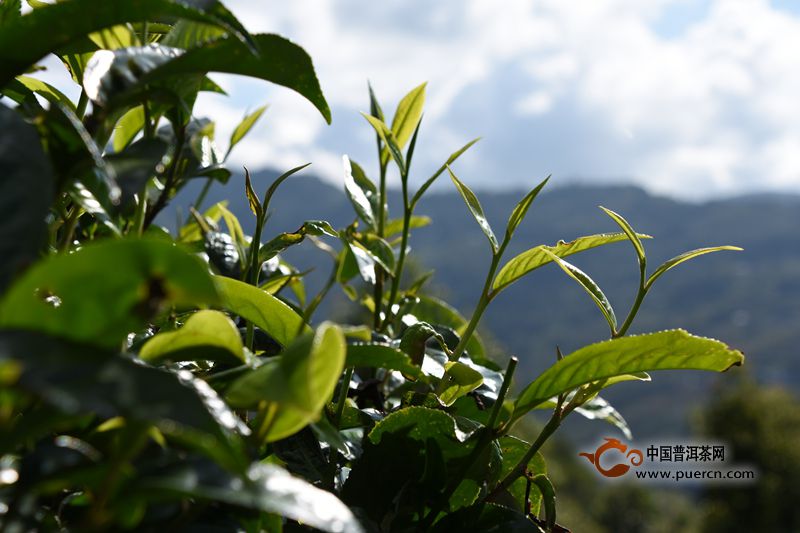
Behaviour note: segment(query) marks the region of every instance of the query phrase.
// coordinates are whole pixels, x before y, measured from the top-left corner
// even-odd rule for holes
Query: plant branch
[[[166,180],[164,184],[164,189],[153,206],[147,211],[142,229],[146,230],[161,210],[165,207],[175,185],[178,165],[181,160],[181,155],[185,142],[186,131],[184,127],[179,127],[176,133],[176,145],[174,155],[169,168]]]
[[[640,264],[640,282],[635,300],[623,324],[612,334],[612,338],[616,338],[624,336],[631,325],[648,291],[648,287],[646,285],[646,264],[642,261]]]
[[[506,489],[515,481],[525,473],[528,464],[546,441],[555,431],[560,425],[564,417],[564,413],[558,408],[553,410],[553,414],[527,452],[503,480],[486,496],[485,500],[491,500],[495,497],[502,491]]]
[[[496,294],[491,288],[493,280],[503,254],[509,241],[506,236],[497,251],[493,255],[491,264],[478,302],[470,320],[458,344],[450,356],[450,361],[457,361],[463,353],[481,318],[484,311]]]
[[[449,500],[458,488],[469,471],[486,448],[496,436],[495,426],[510,386],[518,361],[517,357],[511,357],[508,364],[502,385],[492,409],[489,420],[482,430],[478,441],[459,472],[449,483],[439,500],[425,517],[421,525],[423,531],[427,530],[434,523],[435,519],[444,508]]]

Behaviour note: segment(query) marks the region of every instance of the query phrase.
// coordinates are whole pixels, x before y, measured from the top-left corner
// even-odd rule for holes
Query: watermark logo
[[[635,446],[630,443],[625,443],[616,438],[607,437],[593,452],[582,452],[577,455],[587,459],[590,464],[605,478],[618,478],[626,475],[634,468],[633,478],[648,483],[667,483],[672,482],[714,484],[745,484],[754,482],[757,478],[757,470],[749,465],[731,464],[724,443],[697,443],[661,442]]]
[[[644,459],[642,451],[637,449],[632,448],[628,451],[628,446],[615,438],[605,438],[605,443],[600,445],[593,454],[584,452],[579,454],[587,459],[597,470],[601,474],[606,477],[613,478],[619,477],[624,475],[630,470],[631,466],[637,467],[641,465]],[[610,455],[621,455],[626,459],[626,463],[617,463],[607,468],[602,465],[601,460],[602,456],[607,453]],[[619,453],[614,454],[615,451]]]

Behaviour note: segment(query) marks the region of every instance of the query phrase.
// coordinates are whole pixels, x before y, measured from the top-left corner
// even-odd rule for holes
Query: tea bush
[[[296,231],[271,236],[268,218],[274,191],[304,166],[288,170],[260,194],[247,174],[245,191],[257,225],[249,236],[223,202],[199,212],[209,186],[231,178],[225,159],[261,116],[263,107],[242,119],[223,152],[216,148],[213,125],[194,104],[200,91],[223,92],[207,74],[214,72],[240,74],[289,88],[304,97],[330,122],[330,112],[307,53],[278,34],[252,34],[219,2],[211,0],[29,1],[33,11],[22,15],[20,0],[0,2],[0,167],[1,245],[0,284],[0,526],[5,531],[54,530],[118,530],[289,531],[313,528],[335,532],[386,531],[564,531],[556,522],[555,489],[539,449],[572,411],[608,421],[627,431],[624,420],[598,393],[624,380],[649,381],[648,371],[667,369],[725,370],[743,362],[743,355],[719,342],[677,330],[625,336],[643,301],[657,279],[680,263],[706,253],[737,248],[725,246],[689,251],[649,272],[643,241],[651,237],[636,232],[620,214],[604,209],[621,230],[535,246],[509,259],[505,250],[547,180],[541,182],[515,206],[501,234],[495,234],[476,196],[451,168],[475,140],[455,151],[419,189],[412,191],[409,178],[424,105],[425,84],[409,91],[389,118],[372,92],[365,125],[375,131],[378,163],[374,181],[361,165],[344,156],[344,189],[354,208],[353,223],[340,229],[320,220],[305,221]],[[513,397],[511,385],[517,360],[487,351],[475,330],[486,307],[515,281],[552,262],[584,288],[609,326],[609,339],[563,356]],[[469,319],[425,292],[426,276],[403,283],[412,230],[431,222],[414,211],[426,191],[443,174],[449,175],[488,242],[491,264]],[[641,274],[635,301],[623,320],[591,277],[565,260],[571,255],[624,240],[632,244]],[[319,294],[307,295],[302,273],[281,258],[286,248],[313,243],[330,254],[329,277]],[[195,178],[206,181],[190,218],[173,235],[153,222],[174,195]],[[335,286],[370,312],[368,323],[344,325],[318,319],[315,310]],[[81,89],[78,102],[30,74],[47,54],[56,54]],[[514,423],[535,408],[553,412],[532,444],[513,436]],[[402,198],[400,218],[388,216],[387,173],[391,165],[399,170]]]

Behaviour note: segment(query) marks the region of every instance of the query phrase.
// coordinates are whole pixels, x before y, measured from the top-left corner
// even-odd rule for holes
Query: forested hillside
[[[800,242],[800,196],[755,195],[694,205],[650,195],[636,187],[560,185],[556,182],[538,198],[510,246],[508,257],[538,244],[550,244],[590,233],[617,230],[613,222],[598,209],[599,204],[623,214],[637,230],[655,237],[645,242],[652,266],[685,250],[724,243],[742,246],[745,251],[709,255],[671,271],[649,295],[631,332],[681,327],[722,339],[745,352],[749,364],[732,372],[753,372],[759,381],[800,388]],[[582,289],[553,265],[517,282],[510,290],[505,291],[487,311],[483,332],[500,350],[520,356],[519,382],[528,381],[555,358],[556,345],[565,353],[587,343],[603,339],[608,332],[604,321]],[[410,242],[421,260],[413,268],[437,272],[428,288],[444,296],[467,316],[472,310],[488,264],[485,239],[454,190],[431,194],[420,203],[420,214],[430,215],[433,224],[415,231]],[[687,434],[693,407],[714,390],[719,377],[701,372],[663,373],[647,387],[636,383],[622,384],[604,393],[629,421],[636,437]],[[325,218],[338,228],[351,223],[351,208],[342,190],[309,176],[299,176],[286,183],[276,196],[268,224],[273,232],[293,230],[308,218]],[[573,262],[595,278],[618,309],[626,309],[632,300],[638,272],[632,248],[625,242],[576,256]],[[246,226],[251,220],[240,177],[233,177],[226,188],[215,184],[204,205],[228,198],[232,210]],[[522,192],[477,192],[490,221],[500,226]],[[575,417],[567,422],[567,430],[578,441],[616,430]],[[297,248],[288,258],[302,270],[322,253],[309,244]],[[177,210],[193,201],[196,188],[173,201]],[[311,272],[307,279],[312,288],[319,285],[327,272]],[[341,293],[335,301],[344,317],[348,312],[348,300]],[[262,187],[273,174],[266,171],[253,178]],[[172,219],[168,216],[161,221],[168,226]],[[460,172],[468,180],[468,168]]]

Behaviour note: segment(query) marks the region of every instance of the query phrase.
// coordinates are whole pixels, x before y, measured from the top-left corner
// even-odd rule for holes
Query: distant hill
[[[659,281],[645,303],[631,333],[681,327],[697,333],[722,339],[747,353],[746,370],[762,381],[800,389],[800,200],[800,196],[756,195],[698,204],[685,203],[650,195],[639,188],[623,186],[554,186],[538,198],[507,251],[508,258],[532,246],[618,228],[596,206],[603,205],[624,215],[640,231],[656,237],[645,242],[651,268],[687,249],[720,244],[743,246],[745,252],[712,254],[680,266]],[[557,344],[564,353],[607,337],[607,326],[589,298],[556,267],[547,267],[520,281],[498,297],[488,311],[483,324],[484,333],[496,343],[500,361],[513,354],[521,358],[516,383],[521,386],[554,361]],[[421,270],[435,269],[433,289],[469,316],[488,267],[488,244],[455,191],[432,193],[421,202],[419,211],[432,217],[433,225],[416,230],[411,239]],[[735,376],[718,377],[700,372],[656,372],[653,384],[623,383],[603,394],[628,418],[636,437],[688,435],[691,414],[718,385]],[[284,184],[275,196],[265,236],[297,228],[306,219],[327,219],[337,228],[349,224],[354,216],[342,190],[311,177],[296,177]],[[570,259],[602,285],[619,315],[625,315],[633,297],[638,273],[632,248],[626,242],[584,253]],[[524,192],[477,191],[483,206],[497,233],[503,229],[510,210]],[[241,177],[234,177],[226,188],[215,184],[205,205],[227,198],[245,227],[252,226]],[[614,430],[592,421],[568,421],[568,431],[578,440],[613,434]],[[311,246],[302,246],[288,258],[306,267],[326,258]],[[264,172],[253,178],[263,191],[274,173]],[[318,286],[328,265],[308,276],[311,287]],[[176,206],[193,200],[196,188],[172,202]],[[347,301],[339,294],[333,304],[339,310]],[[397,198],[390,205],[390,214],[398,215]]]

